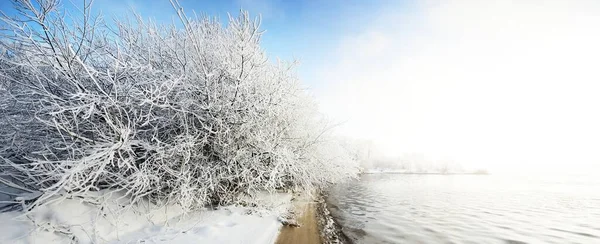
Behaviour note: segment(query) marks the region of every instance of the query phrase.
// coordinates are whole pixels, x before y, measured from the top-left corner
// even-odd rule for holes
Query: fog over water
[[[572,1],[433,1],[397,5],[390,3],[377,13],[366,29],[347,35],[339,45],[335,55],[327,58],[318,74],[323,82],[315,87],[323,103],[323,110],[344,123],[339,130],[349,136],[371,140],[384,155],[395,156],[405,153],[422,153],[428,156],[458,161],[465,165],[484,167],[496,172],[508,171],[553,172],[597,170],[599,165],[600,131],[600,95],[600,75],[596,68],[600,54],[600,2],[580,0]]]

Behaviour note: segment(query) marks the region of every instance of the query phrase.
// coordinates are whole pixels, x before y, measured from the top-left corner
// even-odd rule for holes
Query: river
[[[344,233],[356,243],[534,243],[600,243],[600,178],[588,176],[549,177],[479,175],[421,175],[399,174],[363,174],[359,180],[335,186],[329,191],[327,199],[329,207],[334,217],[342,227]]]

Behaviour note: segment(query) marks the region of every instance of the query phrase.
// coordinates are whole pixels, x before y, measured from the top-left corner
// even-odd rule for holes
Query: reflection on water
[[[345,234],[358,243],[600,243],[600,182],[598,178],[577,176],[566,179],[520,177],[469,175],[426,175],[374,174],[362,176],[360,180],[336,186],[330,191],[328,200],[332,213],[342,226]]]

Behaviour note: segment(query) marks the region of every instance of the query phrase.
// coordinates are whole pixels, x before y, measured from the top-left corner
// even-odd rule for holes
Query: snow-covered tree
[[[188,18],[176,1],[172,2],[182,23],[182,27],[145,21],[139,16],[111,25],[104,24],[101,16],[92,16],[90,4],[85,4],[80,13],[64,13],[56,0],[16,0],[15,5],[20,15],[16,17],[2,16],[0,70],[0,169],[11,179],[43,194],[28,207],[33,207],[59,195],[84,196],[90,191],[106,190],[126,192],[133,202],[146,198],[160,204],[179,204],[189,209],[210,203],[221,204],[232,202],[241,194],[250,194],[255,191],[285,189],[311,189],[354,176],[357,171],[356,163],[329,134],[329,125],[317,111],[316,103],[303,89],[293,70],[293,64],[281,62],[274,64],[260,47],[260,18],[251,18],[247,12],[241,11],[238,17],[230,17],[226,27],[210,17]]]

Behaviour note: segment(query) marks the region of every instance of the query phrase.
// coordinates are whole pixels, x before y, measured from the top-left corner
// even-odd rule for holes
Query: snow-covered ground
[[[20,211],[0,213],[0,243],[161,243],[275,243],[281,224],[277,217],[284,215],[290,207],[291,194],[279,194],[263,194],[251,200],[263,207],[252,207],[229,206],[216,209],[184,214],[181,208],[170,206],[144,211],[151,208],[151,203],[144,206],[140,205],[133,208],[123,207],[122,201],[117,196],[111,197],[102,206],[96,203],[84,201],[79,198],[67,200],[36,208],[29,214],[25,215]]]
[[[367,169],[363,172],[367,174],[385,173],[408,173],[408,171],[407,170],[389,169],[375,168],[371,168],[373,169]]]
[[[478,174],[485,175],[490,173],[486,170],[469,170],[449,171],[429,170],[417,171],[413,171],[402,169],[394,169],[376,168],[372,168],[370,169],[366,169],[362,172],[365,174],[374,174],[385,173],[408,174],[446,174],[450,175],[459,174]]]

